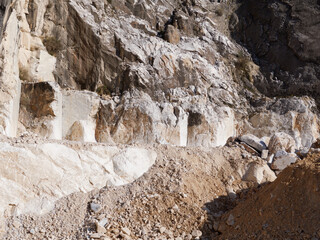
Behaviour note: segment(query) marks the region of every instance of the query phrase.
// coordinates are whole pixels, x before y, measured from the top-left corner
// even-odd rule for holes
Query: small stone
[[[266,150],[262,150],[261,157],[261,158],[266,160],[268,157],[268,152],[270,151]]]
[[[179,211],[179,207],[176,205],[175,205],[171,208],[175,211]]]
[[[106,218],[104,218],[99,221],[99,225],[105,227],[108,222],[108,219]]]
[[[35,234],[35,230],[33,229],[32,229],[28,232],[30,232],[30,234],[34,235]]]
[[[195,237],[201,237],[202,233],[200,230],[193,230],[192,232],[192,236]]]
[[[186,240],[191,240],[192,239],[192,235],[191,234],[187,234],[185,237]]]
[[[91,202],[90,205],[90,209],[94,212],[96,213],[100,211],[101,209],[101,208],[100,204],[95,203]]]
[[[129,236],[131,235],[131,232],[127,227],[123,227],[122,229],[121,227],[121,231],[125,234]]]
[[[274,158],[274,154],[272,154],[268,156],[267,161],[268,164],[272,164]]]
[[[110,231],[116,235],[119,234],[119,230],[117,229],[113,229]]]
[[[100,234],[102,234],[106,233],[106,228],[105,230],[104,226],[100,225],[99,222],[96,222],[96,232]]]
[[[16,229],[20,227],[21,226],[20,222],[19,222],[15,220],[14,220],[12,224]]]
[[[226,225],[233,226],[235,222],[234,220],[234,216],[231,214],[230,214],[226,222],[228,224]]]
[[[92,233],[94,234],[90,235],[91,238],[96,239],[100,239],[101,235],[98,233]]]
[[[160,227],[159,231],[161,232],[159,233],[163,233],[167,230],[166,229],[165,227]]]

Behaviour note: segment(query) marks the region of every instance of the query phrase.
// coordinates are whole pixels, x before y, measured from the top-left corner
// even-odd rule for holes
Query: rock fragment
[[[100,211],[101,209],[101,205],[97,203],[91,202],[90,205],[90,209],[94,212],[96,213]]]
[[[202,232],[199,230],[193,230],[192,232],[192,236],[196,238],[199,237],[203,236],[202,235]]]
[[[283,150],[289,153],[293,153],[295,151],[296,147],[296,145],[294,139],[289,135],[283,132],[278,132],[280,133],[276,133],[271,137],[270,142],[268,148],[271,154],[275,154],[277,152],[281,150]]]
[[[271,182],[275,180],[276,179],[276,175],[275,174],[266,163],[262,164],[257,163],[253,163],[251,164],[250,164],[249,168],[243,178],[243,180],[256,182],[256,183],[260,184],[266,182]]]
[[[267,150],[262,150],[261,157],[261,158],[266,160],[268,156],[269,151]]]
[[[277,170],[281,171],[291,164],[296,162],[298,159],[297,155],[293,153],[291,153],[283,154],[281,151],[281,154],[276,155],[272,164],[271,167],[273,170]]]
[[[251,134],[247,134],[240,137],[239,136],[239,140],[246,143],[247,144],[260,152],[263,150],[267,149],[267,147],[265,143],[257,137]]]
[[[100,224],[100,222],[96,222],[96,232],[100,234],[102,234],[106,233],[106,230],[103,225]]]
[[[232,214],[230,214],[226,222],[228,224],[226,225],[233,226],[235,222],[234,217]]]

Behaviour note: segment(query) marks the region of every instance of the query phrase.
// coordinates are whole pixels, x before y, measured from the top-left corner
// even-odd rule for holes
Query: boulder
[[[256,183],[261,184],[265,182],[271,182],[275,180],[276,179],[276,175],[275,174],[266,163],[258,163],[254,162],[249,165],[247,170],[243,178],[243,180],[248,181],[252,181]]]
[[[132,182],[148,170],[155,162],[157,155],[154,151],[144,149],[136,148],[128,148],[113,158],[114,172],[119,176],[124,179],[128,182]]]
[[[283,132],[278,132],[280,133],[276,133],[271,137],[268,148],[270,153],[273,154],[277,153],[278,151],[283,150],[289,153],[291,153],[295,152],[296,146],[294,139],[289,135]]]
[[[272,163],[271,167],[274,171],[275,170],[281,171],[291,164],[296,162],[299,159],[296,154],[292,153],[288,153],[284,154],[283,153],[282,151],[281,154],[276,154]]]
[[[263,150],[267,149],[267,147],[265,143],[257,137],[251,134],[247,134],[242,136],[241,137],[240,135],[239,140],[246,143],[247,144],[260,152]]]

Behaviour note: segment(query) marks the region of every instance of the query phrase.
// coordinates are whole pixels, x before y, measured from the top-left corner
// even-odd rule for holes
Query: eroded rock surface
[[[256,86],[267,95],[271,96],[310,95],[316,98],[319,105],[320,54],[319,33],[320,26],[319,22],[320,16],[320,8],[318,0],[301,1],[297,0],[291,1],[282,0],[278,1],[258,1],[251,0],[245,1],[237,11],[239,21],[237,25],[234,29],[234,37],[243,43],[251,50],[255,57],[255,62],[262,67],[262,70],[265,74],[265,78],[256,81]]]

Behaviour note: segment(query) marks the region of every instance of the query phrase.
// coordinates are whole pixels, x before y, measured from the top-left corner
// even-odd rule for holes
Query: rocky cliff
[[[53,209],[57,200],[81,191],[86,194],[94,189],[132,183],[156,163],[155,169],[161,168],[158,162],[173,156],[175,151],[197,149],[205,155],[196,161],[210,162],[210,149],[222,147],[227,143],[230,148],[235,145],[245,151],[239,158],[247,159],[243,163],[229,166],[230,156],[219,159],[214,157],[214,174],[223,179],[217,197],[225,193],[229,195],[248,186],[253,182],[259,184],[276,179],[270,167],[278,174],[283,168],[305,155],[319,136],[319,60],[319,27],[320,6],[318,1],[264,1],[162,0],[104,0],[1,0],[0,8],[0,174],[2,185],[0,208],[2,219],[29,214],[40,213],[45,214]],[[7,232],[7,238],[18,238],[26,232]],[[162,152],[163,145],[173,149],[166,154]],[[89,233],[80,232],[81,237],[89,237]],[[230,184],[227,175],[237,183]],[[188,190],[191,183],[194,179],[185,183]],[[224,163],[230,167],[219,169]],[[206,171],[203,165],[199,172]],[[71,233],[70,238],[78,238]]]

